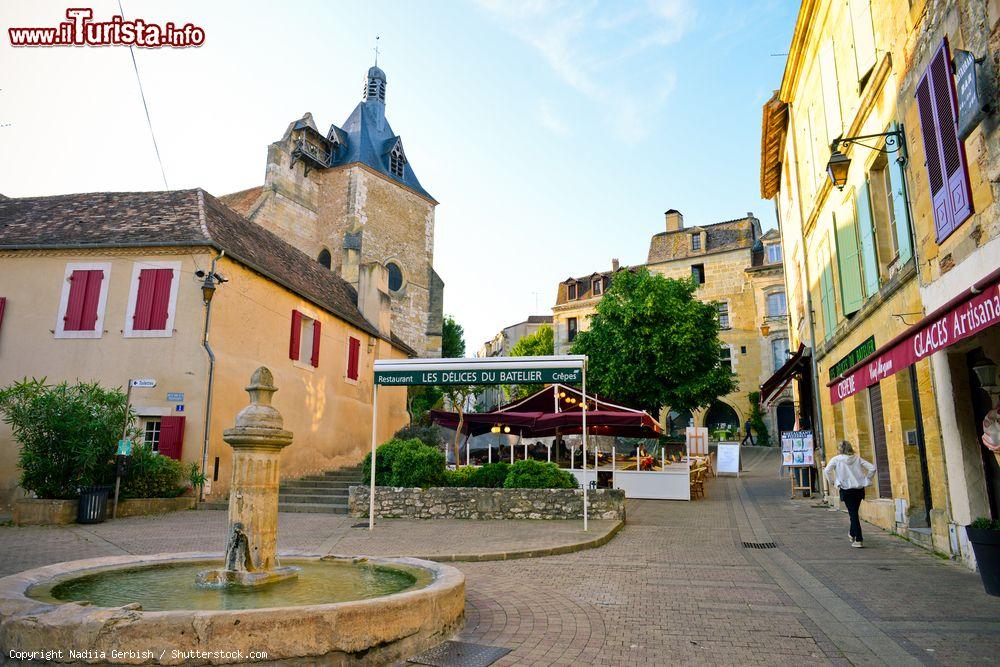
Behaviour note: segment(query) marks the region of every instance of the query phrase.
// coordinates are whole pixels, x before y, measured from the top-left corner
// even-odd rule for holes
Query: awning
[[[947,303],[878,349],[871,355],[828,384],[831,402],[835,404],[931,355],[980,332],[1000,322],[1000,268],[981,281]]]
[[[798,350],[769,378],[760,386],[760,405],[767,408],[770,403],[779,397],[785,388],[808,360],[805,354],[805,346],[800,343]]]

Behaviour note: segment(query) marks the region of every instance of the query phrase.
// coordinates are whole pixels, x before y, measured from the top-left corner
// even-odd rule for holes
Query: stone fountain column
[[[292,432],[283,429],[282,415],[270,404],[275,388],[271,371],[261,366],[253,373],[250,384],[246,389],[250,396],[250,404],[237,414],[235,427],[223,431],[223,440],[233,448],[233,468],[229,505],[229,528],[224,568],[200,573],[197,580],[201,584],[254,586],[296,576],[300,568],[279,566],[276,550],[280,451],[292,442]]]

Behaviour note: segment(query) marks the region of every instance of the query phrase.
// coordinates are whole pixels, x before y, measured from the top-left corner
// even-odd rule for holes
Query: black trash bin
[[[82,490],[79,501],[78,508],[77,523],[84,524],[91,524],[105,522],[107,515],[108,496],[110,488],[106,486],[94,486]]]

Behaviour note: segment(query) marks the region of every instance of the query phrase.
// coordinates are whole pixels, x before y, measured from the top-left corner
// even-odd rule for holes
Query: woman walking
[[[852,445],[846,441],[839,443],[839,454],[831,458],[824,471],[827,480],[839,489],[840,498],[846,507],[850,518],[850,528],[849,532],[852,548],[863,548],[863,539],[859,516],[859,507],[865,496],[865,490],[871,483],[876,471],[876,467],[856,454]],[[831,471],[835,478],[831,478]]]

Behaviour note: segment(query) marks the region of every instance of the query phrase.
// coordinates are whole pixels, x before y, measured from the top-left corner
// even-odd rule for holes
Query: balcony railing
[[[296,142],[292,154],[293,162],[297,159],[301,159],[305,161],[307,165],[311,163],[314,167],[325,168],[330,165],[331,154],[320,147],[300,137]]]

